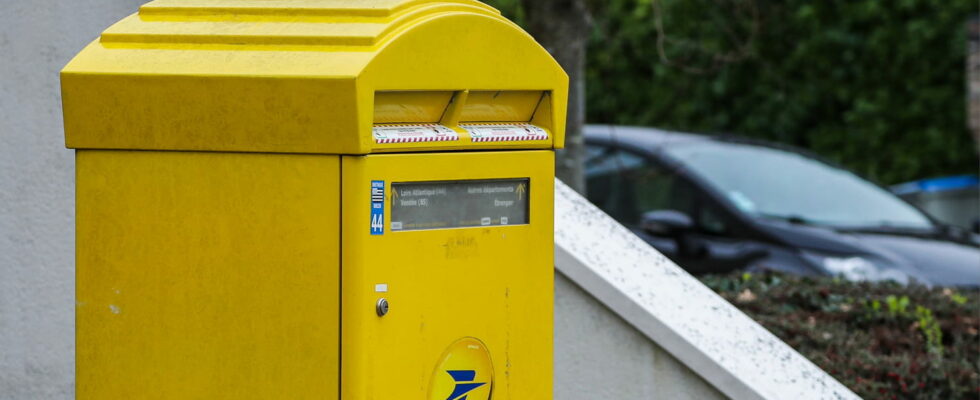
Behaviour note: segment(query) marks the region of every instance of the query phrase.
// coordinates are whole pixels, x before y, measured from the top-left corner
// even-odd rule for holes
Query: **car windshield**
[[[665,147],[664,152],[681,162],[694,173],[701,176],[727,196],[734,205],[743,211],[758,216],[783,219],[797,222],[845,228],[882,227],[915,228],[931,228],[932,224],[922,213],[881,188],[864,180],[850,172],[793,152],[758,146],[716,141],[705,141]]]

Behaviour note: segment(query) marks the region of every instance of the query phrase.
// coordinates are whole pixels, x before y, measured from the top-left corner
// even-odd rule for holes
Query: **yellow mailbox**
[[[67,147],[76,149],[77,288],[76,349],[77,399],[165,399],[540,400],[552,397],[553,150],[562,146],[568,78],[554,60],[531,37],[492,8],[471,0],[156,0],[111,27],[73,59],[61,73]]]

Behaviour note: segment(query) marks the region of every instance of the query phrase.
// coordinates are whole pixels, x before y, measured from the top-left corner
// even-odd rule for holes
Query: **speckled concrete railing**
[[[561,182],[555,181],[555,263],[557,269],[728,397],[735,399],[803,400],[808,399],[860,399],[855,394],[661,254]]]

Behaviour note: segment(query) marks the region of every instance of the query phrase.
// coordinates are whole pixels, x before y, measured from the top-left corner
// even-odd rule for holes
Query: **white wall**
[[[73,152],[64,148],[58,72],[72,57],[109,25],[136,10],[142,0],[80,0],[64,1],[42,0],[0,0],[0,399],[73,399],[74,352],[73,185]]]
[[[562,274],[555,271],[555,400],[635,399],[700,400],[727,399],[724,395],[650,339]]]

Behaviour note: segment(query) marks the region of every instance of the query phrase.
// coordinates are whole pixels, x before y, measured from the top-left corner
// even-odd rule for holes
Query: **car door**
[[[655,159],[629,150],[615,147],[590,144],[587,150],[586,170],[587,186],[587,198],[633,232],[691,273],[723,272],[744,267],[753,260],[761,256],[754,245],[744,237],[745,229],[708,194],[684,176]],[[674,210],[689,216],[693,224],[689,230],[673,235],[653,234],[642,229],[641,223],[644,213],[659,210]]]

